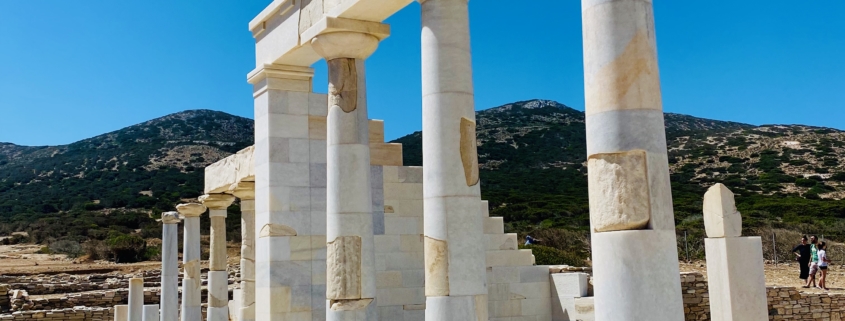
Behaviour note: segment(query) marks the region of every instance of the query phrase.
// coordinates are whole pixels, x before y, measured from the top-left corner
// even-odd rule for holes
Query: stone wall
[[[89,307],[79,306],[74,308],[58,309],[43,311],[20,311],[9,314],[0,315],[0,320],[11,320],[15,321],[19,320],[32,321],[32,320],[47,321],[71,320],[78,321],[114,321],[114,307]],[[203,306],[202,311],[203,320],[206,320],[207,310],[206,306]]]
[[[768,310],[769,320],[780,320],[813,321],[819,320],[840,321],[845,317],[845,294],[804,293],[799,291],[794,287],[767,287]],[[681,273],[681,279],[685,316],[685,320],[689,321],[698,320],[710,320],[708,287],[705,277],[699,273]]]

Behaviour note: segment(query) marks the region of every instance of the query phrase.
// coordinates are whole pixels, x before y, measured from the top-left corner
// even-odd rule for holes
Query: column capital
[[[275,64],[266,64],[255,69],[247,75],[247,81],[253,85],[253,94],[255,98],[269,90],[276,90],[302,92],[312,92],[312,80],[314,72],[312,68],[304,66],[285,65]]]
[[[199,197],[199,201],[203,203],[207,207],[213,210],[225,210],[234,202],[235,198],[233,195],[225,194],[207,194]]]
[[[364,59],[370,56],[376,49],[380,41],[388,37],[390,33],[390,26],[383,23],[342,18],[324,17],[301,35],[302,44],[310,42],[314,51],[327,60],[339,58],[347,58]]]
[[[164,224],[177,224],[181,222],[181,220],[179,216],[179,212],[174,211],[171,211],[167,212],[162,212],[160,221]]]
[[[229,193],[242,200],[255,200],[255,182],[247,182],[243,181],[238,183],[232,184],[228,192]]]
[[[196,203],[186,203],[184,204],[180,204],[176,206],[178,213],[183,217],[198,217],[204,213],[208,208],[202,204]]]

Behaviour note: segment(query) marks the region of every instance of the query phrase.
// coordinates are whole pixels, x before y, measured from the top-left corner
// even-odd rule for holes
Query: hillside
[[[253,120],[207,110],[194,110],[174,114],[65,146],[29,147],[0,142],[0,236],[15,231],[29,231],[37,242],[51,238],[104,239],[115,232],[128,233],[139,228],[151,237],[160,234],[154,219],[160,211],[170,210],[179,200],[197,197],[202,189],[202,168],[251,144],[253,140]],[[797,125],[760,126],[704,119],[679,114],[665,114],[678,230],[701,231],[701,198],[707,186],[722,181],[735,191],[748,226],[765,224],[786,227],[797,224],[811,224],[814,231],[841,226],[832,223],[845,216],[845,165],[839,162],[845,155],[845,133],[838,130]],[[494,215],[505,216],[510,231],[525,231],[540,227],[557,227],[584,231],[588,225],[584,113],[552,101],[533,100],[514,103],[478,112],[478,135],[483,197],[491,201]],[[421,165],[421,133],[417,132],[395,140],[404,144],[405,162],[409,165]],[[239,227],[237,211],[233,209],[228,225],[235,240]]]
[[[27,147],[6,143],[0,144],[0,233],[35,226],[53,226],[65,219],[71,220],[58,234],[86,236],[98,229],[90,226],[106,225],[98,228],[105,229],[112,225],[140,228],[141,222],[135,217],[139,213],[149,213],[170,210],[180,199],[195,197],[202,191],[203,167],[252,144],[254,124],[252,120],[210,110],[192,110],[169,115],[109,133],[67,145],[57,146]],[[124,219],[118,219],[121,215],[107,215],[116,210],[133,212]],[[43,224],[33,224],[44,218]]]
[[[745,219],[749,226],[756,224],[813,222],[817,219],[845,218],[845,165],[839,162],[845,155],[845,131],[798,125],[773,125],[759,126],[698,118],[691,116],[667,113],[665,118],[677,222],[681,227],[688,223],[691,228],[700,226],[701,199],[706,188],[717,182],[725,183],[737,194],[740,210],[752,217]],[[483,197],[491,201],[494,215],[505,216],[512,230],[529,229],[538,225],[584,229],[589,225],[586,186],[586,137],[583,113],[553,101],[534,100],[514,103],[477,112],[479,160],[481,171]],[[422,165],[421,133],[417,132],[394,141],[404,144],[405,164]]]

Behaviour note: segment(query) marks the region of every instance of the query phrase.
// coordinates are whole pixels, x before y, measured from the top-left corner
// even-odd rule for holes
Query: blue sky
[[[244,77],[254,67],[254,43],[246,26],[271,0],[181,1],[44,0],[40,1],[0,1],[0,141],[26,145],[67,144],[185,109],[212,109],[252,118],[251,88]],[[657,36],[665,111],[755,124],[796,123],[845,129],[845,1],[748,0],[744,1],[685,1],[655,0]],[[533,98],[552,99],[582,111],[584,107],[580,9],[578,0],[543,0],[520,6],[521,1],[481,0],[470,2],[473,57],[477,110]],[[367,62],[370,117],[386,120],[387,138],[395,138],[421,128],[419,33],[419,5],[414,3],[388,20],[393,33]],[[326,92],[325,64],[317,63],[315,91]]]

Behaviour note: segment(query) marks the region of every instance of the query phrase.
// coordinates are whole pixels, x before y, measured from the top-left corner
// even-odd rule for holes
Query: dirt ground
[[[105,261],[83,262],[77,259],[70,259],[63,255],[37,253],[41,247],[37,245],[0,245],[0,274],[5,275],[55,274],[61,273],[80,274],[106,273],[116,271],[131,273],[147,270],[159,269],[161,263],[157,261],[144,262],[127,264],[117,264]],[[764,267],[766,275],[766,283],[770,286],[790,286],[799,287],[803,285],[798,277],[798,267],[796,262],[776,264],[767,263]],[[845,266],[831,266],[828,275],[828,287],[832,293],[845,293]],[[680,272],[698,272],[706,275],[706,265],[704,261],[690,263],[680,262]],[[230,245],[228,249],[229,264],[237,264],[239,260],[239,247]],[[810,292],[823,292],[822,290],[812,288],[799,290]]]
[[[767,286],[788,286],[795,287],[804,292],[810,292],[821,293],[826,291],[813,288],[801,288],[803,285],[802,280],[798,278],[799,274],[799,267],[795,261],[790,263],[781,263],[776,265],[768,263],[764,266]],[[845,266],[838,266],[830,266],[827,278],[827,286],[830,290],[829,293],[845,293]],[[698,272],[706,275],[706,261],[688,263],[680,262],[680,268],[681,272]]]

